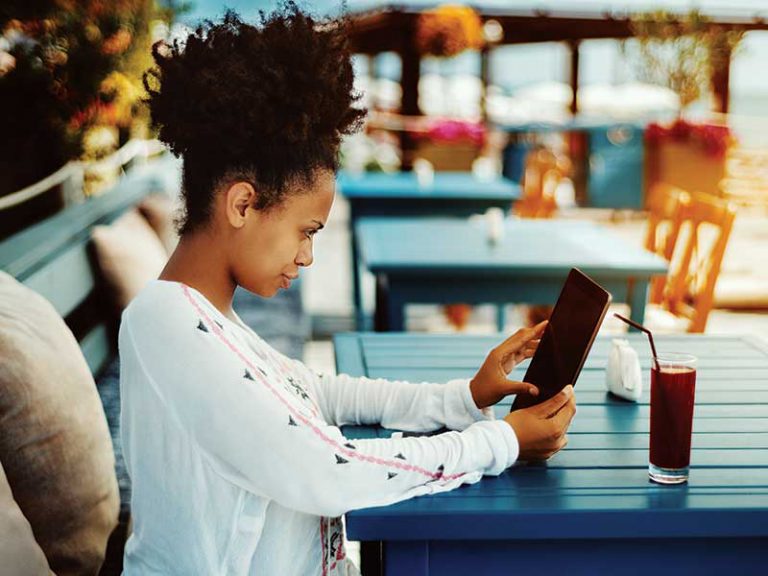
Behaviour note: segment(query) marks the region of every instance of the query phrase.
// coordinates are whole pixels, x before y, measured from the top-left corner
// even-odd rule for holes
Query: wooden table
[[[420,185],[414,172],[389,174],[381,172],[370,172],[359,174],[340,172],[337,181],[339,191],[348,200],[350,207],[349,221],[352,251],[353,296],[358,330],[366,327],[361,295],[358,245],[354,228],[360,218],[374,216],[453,216],[464,217],[477,213],[482,213],[492,207],[500,207],[507,213],[514,201],[520,198],[520,186],[505,178],[479,179],[469,172],[436,172],[432,184]]]
[[[667,262],[639,246],[632,245],[605,228],[590,222],[571,220],[505,220],[505,235],[497,245],[488,242],[486,222],[466,219],[382,218],[364,218],[357,225],[361,264],[377,276],[376,331],[401,331],[404,327],[405,305],[411,303],[445,304],[453,302],[506,304],[511,303],[550,304],[555,303],[570,268],[577,267],[597,281],[612,294],[614,302],[630,303],[632,320],[643,322],[649,282],[652,276],[666,274]],[[499,330],[504,329],[501,315],[498,320]]]
[[[350,512],[346,518],[348,538],[365,542],[364,550],[370,551],[373,542],[382,541],[385,574],[439,575],[558,574],[764,574],[768,547],[768,344],[753,338],[698,335],[658,336],[658,351],[683,351],[699,356],[690,479],[687,485],[661,486],[648,482],[649,377],[650,361],[644,334],[627,335],[642,360],[645,391],[638,404],[621,401],[605,394],[604,369],[611,340],[598,338],[576,386],[578,412],[569,431],[569,445],[546,463],[512,467],[499,476],[443,494],[420,497],[393,505]],[[356,333],[335,337],[337,368],[341,373],[434,382],[473,376],[488,351],[499,342],[499,337]],[[393,431],[372,427],[345,427],[344,434],[351,438],[384,437]],[[510,400],[497,405],[497,418],[509,412]],[[515,370],[524,373],[524,365]]]

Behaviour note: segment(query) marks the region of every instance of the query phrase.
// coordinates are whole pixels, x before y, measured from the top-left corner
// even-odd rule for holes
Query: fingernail
[[[536,396],[539,394],[539,390],[535,387],[530,387],[529,389],[529,393],[532,395]]]

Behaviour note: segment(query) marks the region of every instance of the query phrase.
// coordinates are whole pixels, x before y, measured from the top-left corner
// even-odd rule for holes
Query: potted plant
[[[469,171],[483,146],[486,138],[486,128],[482,123],[465,120],[449,119],[434,119],[428,121],[422,128],[414,132],[414,137],[418,144],[416,156],[429,161],[436,170]]]
[[[683,120],[683,116],[691,104],[712,92],[711,80],[727,63],[743,37],[743,30],[722,30],[696,9],[683,16],[661,11],[637,15],[632,20],[632,28],[637,41],[638,70],[642,80],[669,87],[678,95],[680,102],[680,116],[669,124],[650,123],[646,131],[646,203],[649,191],[656,182],[663,181],[688,190],[719,194],[719,181],[725,176],[725,162],[728,149],[735,141],[727,126]]]
[[[727,152],[735,140],[727,125],[695,123],[679,118],[669,125],[651,123],[646,130],[646,171],[647,185],[651,186],[657,182],[664,182],[691,191],[719,195],[719,184],[725,175],[725,164]],[[651,201],[646,193],[646,202]]]

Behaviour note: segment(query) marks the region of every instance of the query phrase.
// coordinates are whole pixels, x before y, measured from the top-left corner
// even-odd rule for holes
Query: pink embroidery
[[[321,553],[323,572],[324,575],[334,571],[340,561],[346,558],[341,518],[331,518],[321,517],[320,522]],[[328,562],[331,562],[329,567]]]
[[[286,401],[272,388],[264,378],[261,370],[256,366],[233,344],[228,341],[218,323],[212,320],[196,301],[186,285],[181,285],[185,295],[195,309],[205,320],[212,330],[222,341],[229,348],[255,372],[254,376],[262,378],[267,385],[279,398],[283,403],[287,405]],[[267,363],[270,363],[270,359],[263,351],[255,350],[256,354]],[[319,412],[314,405],[308,405],[304,404],[317,419]]]
[[[326,519],[324,517],[320,517],[320,529],[321,551],[322,572],[322,576],[327,576],[327,570],[328,560],[327,556],[328,552],[325,539],[326,537],[326,532],[325,523]]]
[[[228,340],[216,323],[212,321],[206,313],[194,299],[187,286],[183,285],[182,288],[187,298],[195,309],[203,318],[217,337],[247,365],[253,370],[253,376],[260,379],[261,383],[268,388],[273,395],[284,405],[293,416],[310,429],[323,441],[332,447],[336,451],[350,458],[369,462],[391,468],[415,472],[433,479],[452,480],[460,477],[465,474],[444,475],[441,471],[435,473],[420,467],[391,460],[369,456],[360,453],[346,448],[325,434],[317,425],[304,415],[295,410],[295,406],[285,399],[272,385],[242,352]]]

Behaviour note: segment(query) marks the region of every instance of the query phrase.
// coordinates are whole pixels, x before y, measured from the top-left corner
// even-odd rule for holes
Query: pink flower
[[[485,127],[480,123],[458,120],[438,120],[431,123],[423,137],[437,143],[452,143],[467,142],[479,146],[483,144],[485,139]]]
[[[681,142],[689,142],[700,147],[707,154],[716,157],[723,157],[734,140],[729,127],[720,125],[702,124],[695,124],[679,118],[671,126],[664,126],[654,123],[649,124],[646,129],[645,138],[647,142],[657,145],[666,141]]]

